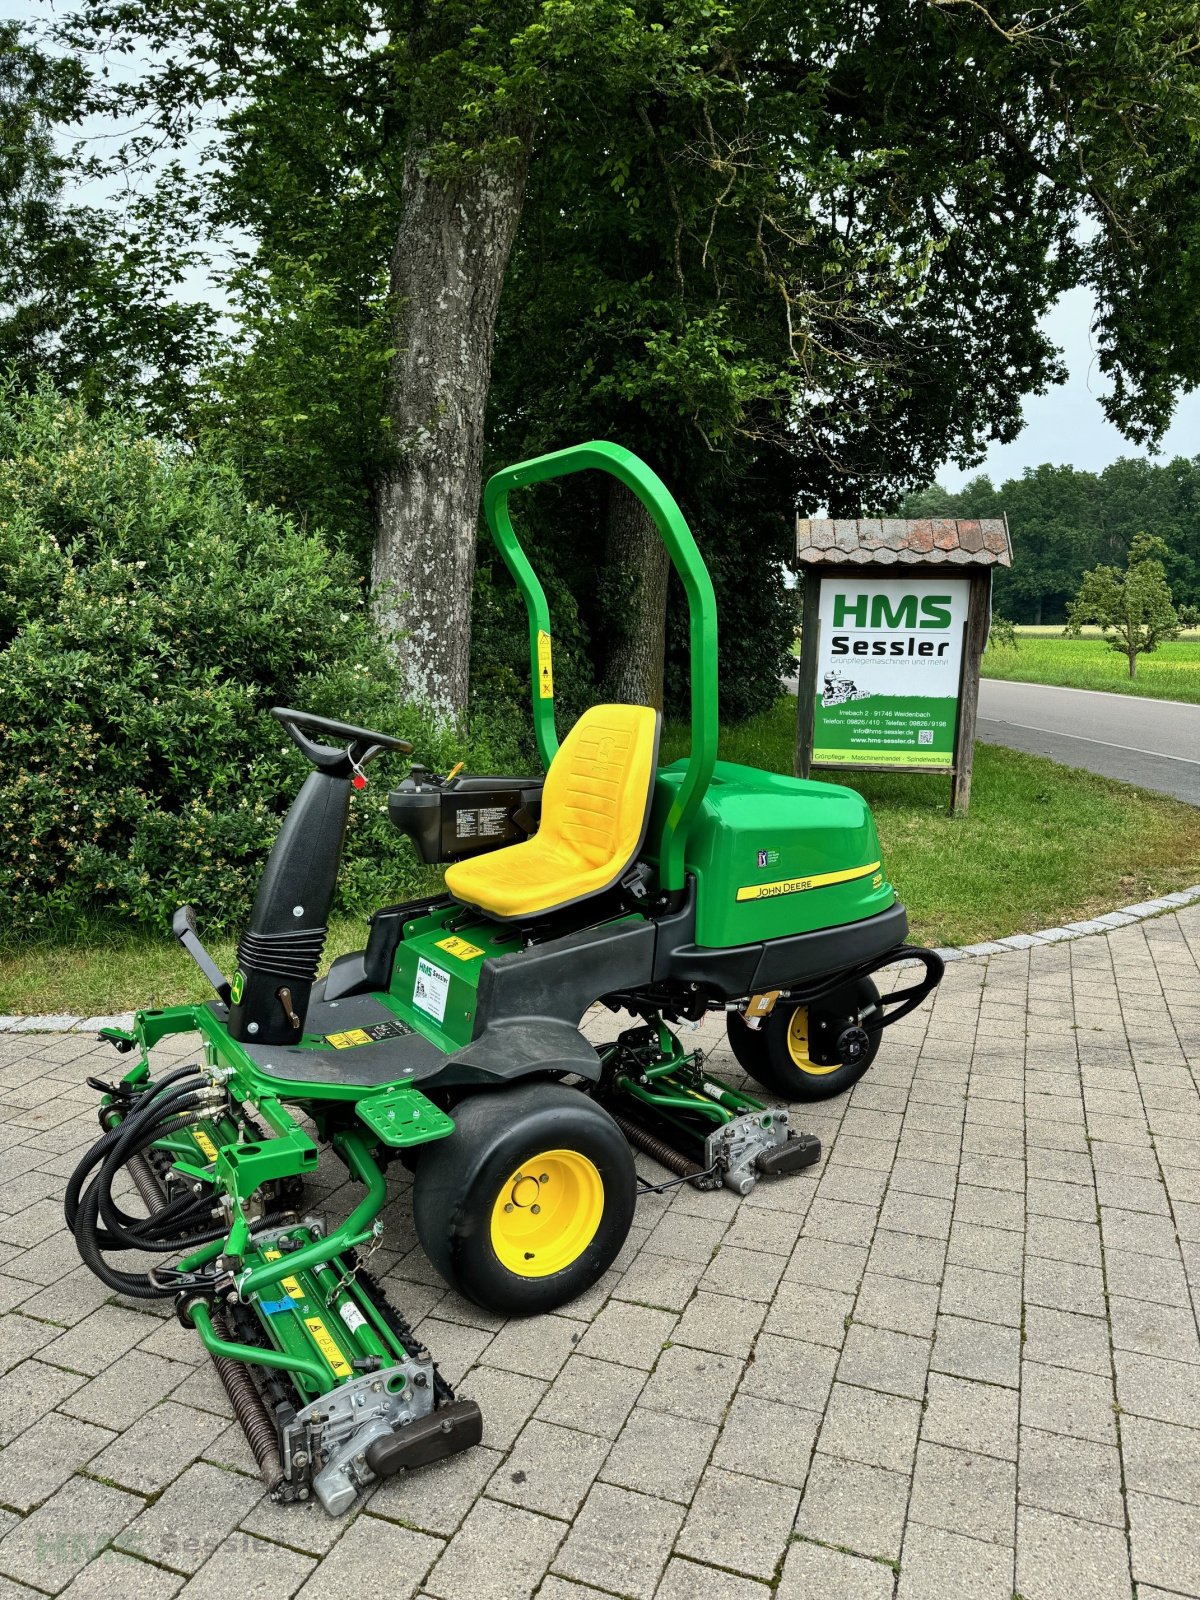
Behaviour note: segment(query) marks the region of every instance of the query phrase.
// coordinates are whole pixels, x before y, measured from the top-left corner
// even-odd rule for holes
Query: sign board
[[[954,770],[959,701],[970,579],[964,575],[895,572],[886,576],[870,571],[824,575],[820,587],[811,760],[815,765],[882,766],[949,772]]]

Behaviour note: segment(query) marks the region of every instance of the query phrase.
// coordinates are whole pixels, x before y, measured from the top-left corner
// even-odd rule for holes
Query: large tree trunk
[[[604,559],[606,571],[603,589],[607,611],[604,629],[604,661],[601,675],[605,694],[615,702],[643,704],[663,708],[666,603],[670,558],[657,529],[641,501],[620,483],[612,482],[608,495]]]
[[[484,421],[497,308],[524,196],[528,155],[501,171],[480,164],[446,185],[423,172],[421,141],[414,139],[404,168],[402,221],[391,264],[391,285],[397,308],[389,410],[398,455],[378,493],[372,586],[374,611],[400,662],[409,694],[447,718],[461,715],[467,702],[473,573],[481,488]]]

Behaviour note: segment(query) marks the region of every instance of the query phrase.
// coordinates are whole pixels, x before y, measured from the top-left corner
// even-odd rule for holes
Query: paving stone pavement
[[[445,1464],[377,1486],[347,1519],[332,1523],[318,1508],[271,1506],[201,1347],[161,1306],[118,1303],[78,1262],[58,1210],[65,1178],[97,1129],[86,1076],[118,1065],[83,1034],[0,1037],[0,1600],[38,1593],[90,1600],[103,1596],[347,1600],[383,1590],[393,1600],[767,1600],[1161,1600],[1200,1593],[1200,906],[1094,937],[954,963],[933,1003],[888,1032],[877,1063],[849,1096],[808,1109],[800,1120],[826,1142],[820,1167],[738,1198],[683,1189],[642,1201],[629,1243],[602,1284],[557,1315],[505,1325],[447,1292],[416,1247],[405,1183],[395,1182],[381,1259],[390,1296],[419,1327],[450,1379],[485,1408],[484,1445]],[[338,1170],[321,1168],[319,1203],[335,1214],[350,1202]],[[721,1033],[707,1023],[696,1039],[733,1076]]]

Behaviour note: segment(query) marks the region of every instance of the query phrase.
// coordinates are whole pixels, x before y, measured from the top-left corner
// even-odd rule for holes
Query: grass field
[[[959,944],[1045,927],[1139,900],[1200,881],[1200,810],[1001,747],[977,746],[972,810],[965,820],[947,816],[948,779],[888,774],[822,775],[860,788],[873,807],[883,843],[885,867],[908,908],[914,937],[929,944]],[[207,984],[173,940],[97,925],[64,938],[0,952],[0,1013],[103,1014],[147,1005],[208,999]],[[722,757],[782,772],[791,771],[796,701],[788,695],[770,712],[722,733]],[[331,926],[327,958],[362,945],[364,927],[344,918]],[[687,752],[687,726],[668,723],[663,740],[664,761]],[[214,941],[213,952],[226,972],[233,966],[234,941]]]
[[[1200,704],[1200,634],[1190,633],[1139,658],[1136,679],[1129,679],[1126,659],[1112,650],[1095,630],[1078,639],[1062,637],[1060,628],[1018,628],[1018,648],[988,648],[982,660],[983,677],[1091,689]]]

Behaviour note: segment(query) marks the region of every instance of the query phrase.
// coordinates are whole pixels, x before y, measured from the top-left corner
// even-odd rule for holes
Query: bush
[[[426,763],[442,770],[460,758],[482,771],[512,762],[514,742],[502,735],[471,740],[435,726],[400,700],[399,679],[373,631],[361,585],[344,558],[286,517],[249,503],[233,469],[216,459],[150,440],[129,420],[109,414],[94,420],[46,387],[32,396],[0,391],[0,914],[0,931],[10,940],[108,913],[133,923],[165,927],[177,904],[195,903],[206,928],[235,928],[245,916],[274,830],[308,768],[268,710],[281,702],[406,736]],[[361,911],[437,882],[386,820],[386,793],[401,764],[384,756],[354,804],[341,885],[342,909]]]

